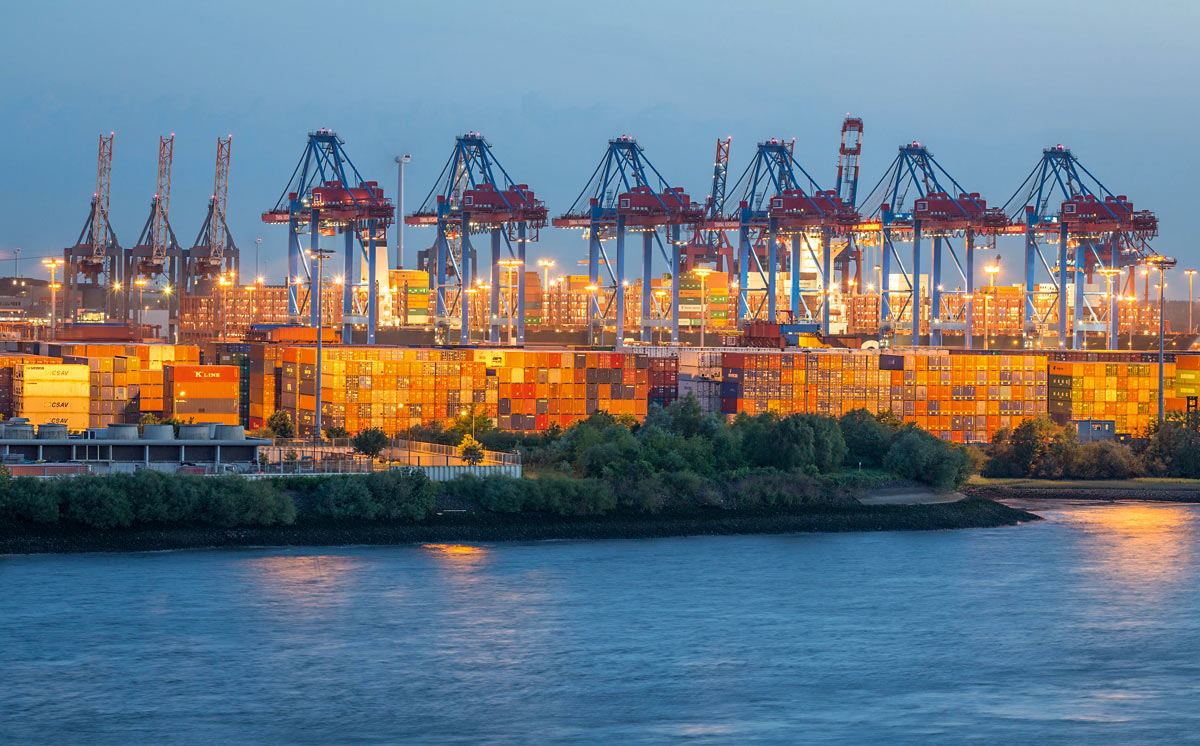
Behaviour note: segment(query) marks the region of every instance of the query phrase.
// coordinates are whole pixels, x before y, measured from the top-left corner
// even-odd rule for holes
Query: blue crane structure
[[[350,339],[354,323],[366,323],[368,344],[373,344],[376,330],[378,253],[387,251],[386,230],[394,219],[395,209],[376,182],[364,180],[345,152],[342,141],[332,130],[323,129],[309,133],[305,149],[288,184],[274,207],[261,215],[264,223],[288,225],[288,313],[297,318],[306,300],[303,289],[321,281],[317,275],[320,235],[332,236],[341,231],[344,237],[343,302],[343,339]],[[310,315],[313,326],[321,325],[321,304],[310,302]],[[301,247],[301,237],[306,232],[309,237],[308,261]],[[360,255],[366,271],[356,267],[356,254]],[[357,292],[365,285],[365,294]]]
[[[973,328],[974,262],[974,238],[978,234],[1005,230],[1009,221],[1001,208],[989,208],[979,193],[968,192],[940,165],[929,151],[917,141],[898,147],[900,151],[865,202],[879,206],[876,216],[879,224],[881,258],[880,319],[880,339],[894,334],[907,311],[910,317],[912,345],[919,346],[921,337],[921,285],[922,237],[932,235],[932,265],[929,284],[930,302],[930,345],[941,346],[944,331],[962,331],[965,348],[970,348]],[[947,252],[962,286],[952,291],[945,291],[943,283],[943,249]],[[911,270],[907,268],[897,244],[911,242]],[[891,288],[892,261],[897,265],[905,287]],[[951,304],[946,301],[956,295],[961,297],[961,304]],[[953,245],[961,237],[961,254]]]
[[[526,243],[538,240],[540,228],[546,225],[547,209],[526,184],[516,183],[496,158],[489,144],[479,132],[471,132],[456,138],[455,146],[437,181],[419,208],[404,218],[406,225],[436,226],[436,270],[435,287],[436,339],[443,344],[448,342],[451,317],[456,304],[460,315],[460,342],[466,345],[470,341],[469,294],[477,291],[475,268],[472,264],[471,235],[482,233],[490,234],[489,342],[499,343],[504,317],[516,317],[516,345],[523,345],[525,332],[525,275]],[[515,283],[504,284],[507,266],[515,267]],[[501,258],[506,249],[508,259]]]
[[[734,270],[733,249],[725,230],[706,226],[716,225],[725,211],[728,167],[732,136],[717,140],[710,194],[705,200],[705,222],[696,226],[690,243],[686,245],[682,261],[682,272],[690,272],[698,262],[713,263],[718,272],[729,273]]]
[[[589,304],[589,341],[596,343],[602,340],[604,322],[615,305],[616,347],[623,344],[625,329],[625,240],[627,231],[641,233],[643,246],[640,335],[641,342],[650,343],[654,327],[670,327],[672,343],[679,343],[679,298],[682,245],[679,237],[683,226],[695,226],[704,219],[704,205],[693,203],[681,187],[672,187],[648,159],[634,138],[622,136],[609,141],[607,150],[587,183],[567,212],[552,221],[555,227],[585,229],[589,244],[588,266],[592,298]],[[670,319],[658,304],[652,292],[654,255],[656,247],[670,269],[671,283]],[[615,241],[615,262],[609,255],[603,243],[609,240]],[[601,281],[601,264],[607,273],[607,281]],[[667,235],[665,243],[658,233],[661,227]]]
[[[1050,326],[1056,327],[1059,349],[1067,348],[1069,330],[1073,332],[1072,347],[1084,347],[1088,331],[1107,331],[1115,341],[1118,337],[1120,292],[1088,292],[1086,286],[1096,272],[1115,275],[1154,254],[1148,243],[1157,233],[1157,219],[1152,211],[1135,211],[1126,196],[1114,194],[1081,164],[1069,149],[1060,144],[1043,150],[1042,158],[1003,208],[1025,236],[1025,332],[1027,344]],[[1044,247],[1056,248],[1053,264],[1046,257]],[[1073,286],[1072,297],[1069,305],[1067,288]],[[1049,278],[1047,283],[1039,283],[1039,278]],[[1050,289],[1040,289],[1039,284],[1047,285]]]
[[[755,156],[734,186],[734,192],[741,184],[742,190],[736,212],[726,216],[713,227],[738,229],[738,321],[763,320],[773,323],[777,320],[776,292],[780,258],[778,251],[785,241],[790,247],[790,287],[789,306],[793,322],[803,330],[828,334],[830,313],[828,298],[831,282],[831,241],[834,234],[847,232],[859,220],[855,209],[844,204],[836,192],[822,190],[815,180],[793,157],[794,143],[773,139],[758,143]],[[801,286],[802,245],[817,266],[816,286]],[[750,300],[750,273],[753,269],[765,287],[765,297],[752,307]],[[767,262],[764,268],[758,249],[765,239]],[[820,255],[814,246],[819,241]]]

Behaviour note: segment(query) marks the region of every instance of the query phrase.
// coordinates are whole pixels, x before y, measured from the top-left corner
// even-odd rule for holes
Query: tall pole
[[[1193,332],[1194,329],[1193,324],[1193,280],[1196,273],[1194,269],[1184,270],[1188,278],[1189,295],[1188,314],[1188,330],[1189,334]]]
[[[323,357],[323,294],[322,290],[323,280],[323,259],[326,254],[332,252],[326,249],[318,249],[313,253],[317,263],[315,281],[312,285],[315,289],[315,296],[313,300],[316,310],[316,322],[317,334],[315,384],[314,442],[320,443],[322,439],[322,379]]]
[[[1161,425],[1164,418],[1164,369],[1165,337],[1164,332],[1165,284],[1165,264],[1160,262],[1159,267],[1160,272],[1159,293],[1159,310],[1160,314],[1159,325],[1159,350],[1158,373],[1158,420]]]
[[[255,274],[255,281],[256,283],[260,274],[260,253],[262,241],[262,237],[256,238]]]
[[[397,208],[397,249],[396,268],[402,270],[404,262],[404,166],[411,161],[412,157],[409,153],[395,157],[395,161],[398,165]]]

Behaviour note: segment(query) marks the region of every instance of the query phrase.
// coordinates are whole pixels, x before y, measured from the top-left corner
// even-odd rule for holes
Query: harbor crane
[[[340,232],[344,236],[343,295],[343,339],[351,339],[354,323],[366,323],[368,344],[374,344],[377,324],[379,253],[387,251],[386,230],[395,217],[395,208],[376,181],[365,181],[346,153],[343,142],[333,130],[322,129],[309,133],[307,144],[288,184],[273,208],[263,213],[262,220],[269,224],[286,224],[288,228],[289,315],[298,318],[315,282],[319,284],[320,235],[333,236]],[[312,326],[321,325],[320,304],[308,302]],[[300,238],[306,232],[309,238],[308,258],[301,250]],[[363,267],[356,267],[356,253],[361,259]]]
[[[679,343],[679,297],[682,246],[679,234],[684,226],[694,226],[704,219],[704,206],[693,202],[681,187],[672,187],[645,155],[642,147],[629,135],[609,140],[608,147],[589,180],[566,213],[552,220],[555,227],[584,229],[589,243],[589,277],[592,294],[588,307],[589,340],[594,344],[601,342],[605,322],[611,310],[615,318],[617,348],[623,344],[626,326],[625,311],[625,241],[627,232],[641,233],[642,239],[642,270],[640,338],[643,343],[650,343],[654,328],[669,327],[672,343]],[[652,292],[655,248],[670,269],[671,298],[669,319]],[[604,244],[607,240],[615,243],[615,261]],[[606,270],[607,280],[600,276],[601,265]],[[658,234],[661,228],[667,234],[665,240]]]
[[[170,136],[159,138],[156,190],[150,206],[150,212],[136,243],[125,251],[125,265],[123,277],[124,308],[128,309],[131,301],[132,286],[165,278],[166,284],[160,289],[168,298],[168,335],[175,338],[179,323],[181,277],[183,254],[169,220],[169,214],[174,136],[173,132]]]
[[[110,132],[108,136],[100,135],[99,142],[96,188],[92,196],[88,216],[74,245],[64,249],[64,281],[65,287],[64,314],[67,319],[73,319],[78,312],[84,289],[104,293],[107,318],[127,318],[128,308],[122,305],[125,296],[119,292],[123,281],[123,252],[109,218],[110,191],[114,133]]]
[[[480,290],[472,260],[471,236],[486,233],[490,236],[489,301],[489,342],[498,345],[504,318],[516,317],[516,345],[523,345],[525,333],[525,267],[527,242],[538,240],[540,230],[547,223],[547,209],[526,184],[516,183],[496,158],[490,145],[479,132],[470,132],[457,138],[451,155],[433,187],[419,208],[403,219],[407,226],[436,226],[435,339],[442,344],[448,343],[453,312],[457,309],[460,317],[460,343],[469,344],[469,294]],[[505,285],[506,277],[515,273],[515,289],[511,280]]]
[[[240,254],[226,223],[226,214],[232,135],[225,138],[218,138],[214,185],[206,216],[195,241],[185,256],[184,275],[189,293],[203,293],[211,288],[214,278],[227,277],[237,278],[240,267]]]

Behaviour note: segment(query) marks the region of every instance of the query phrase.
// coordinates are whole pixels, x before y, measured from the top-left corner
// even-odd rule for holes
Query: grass
[[[969,480],[968,486],[981,487],[1000,487],[1018,489],[1089,490],[1165,490],[1200,491],[1200,479],[1168,478],[1140,478],[1124,480],[1058,480],[1023,478],[987,478],[976,475]]]

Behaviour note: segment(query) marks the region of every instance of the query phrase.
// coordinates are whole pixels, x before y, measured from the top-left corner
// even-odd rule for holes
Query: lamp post
[[[705,267],[697,267],[693,269],[693,273],[699,277],[701,282],[701,313],[700,336],[700,348],[705,347],[705,331],[707,323],[707,310],[706,281],[707,277],[712,274],[713,269]]]
[[[1194,328],[1192,320],[1193,316],[1193,280],[1197,271],[1194,269],[1189,269],[1184,271],[1184,273],[1188,279],[1189,294],[1188,317],[1188,330],[1189,334],[1192,333]]]
[[[507,333],[509,346],[513,345],[513,318],[516,296],[514,292],[515,276],[518,267],[523,267],[524,261],[515,259],[503,259],[498,262],[504,270],[504,275],[498,292],[503,296],[507,311]],[[523,314],[525,309],[520,309]]]
[[[412,160],[411,154],[405,154],[394,157],[398,167],[397,212],[397,269],[403,269],[404,238],[404,166]]]
[[[227,342],[227,312],[228,288],[232,283],[228,276],[223,274],[219,279],[218,283],[221,289],[221,310],[222,330],[221,339],[223,344]]]
[[[49,286],[51,293],[50,340],[55,339],[57,319],[57,290],[60,286],[56,281],[56,269],[64,264],[63,260],[59,259],[43,259],[43,264],[48,268],[50,276],[50,281]]]
[[[1109,328],[1109,349],[1116,350],[1119,346],[1119,305],[1120,297],[1117,295],[1117,301],[1115,305],[1117,309],[1117,319],[1110,319]],[[1113,279],[1121,274],[1121,270],[1114,268],[1102,268],[1097,271],[1106,277],[1106,290],[1109,298],[1113,297]],[[1110,302],[1110,309],[1114,304]]]
[[[314,443],[320,443],[322,439],[322,392],[323,344],[323,259],[334,252],[329,249],[318,249],[309,251],[310,260],[315,255],[318,261],[317,271],[315,279],[312,302],[316,304],[317,332],[315,378]]]
[[[548,274],[550,269],[555,266],[555,261],[551,259],[538,259],[536,265],[543,269],[543,281],[542,285],[543,293],[543,324],[549,326],[549,314],[548,310],[549,298],[549,279]]]
[[[262,241],[262,237],[256,238],[255,272],[256,277],[260,275],[260,253]]]
[[[1177,260],[1173,258],[1159,255],[1154,255],[1147,258],[1148,264],[1156,265],[1159,272],[1159,340],[1158,381],[1158,420],[1161,425],[1164,418],[1164,373],[1165,339],[1164,313],[1165,305],[1165,270],[1176,266]]]
[[[989,295],[994,295],[995,287],[995,279],[1000,269],[999,264],[999,258],[998,256],[992,264],[985,265],[984,270],[989,276],[989,282],[990,292],[984,295],[983,309],[985,322],[984,337],[984,350],[990,350],[990,319],[988,305]]]
[[[599,285],[588,285],[585,289],[589,292],[590,296],[589,300],[591,304],[585,316],[588,322],[589,328],[591,327],[591,318],[593,307],[599,315],[598,297],[597,297]],[[604,319],[600,318],[598,328],[598,341],[597,346],[603,346],[604,326]]]
[[[143,277],[139,277],[133,282],[139,291],[139,299],[136,317],[136,324],[140,327],[142,323],[143,301],[143,297],[144,289],[148,282],[148,280]]]

